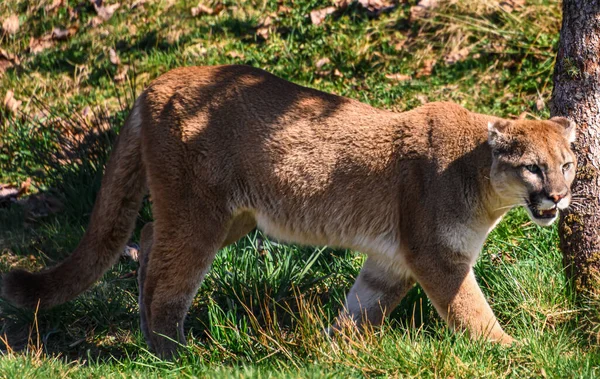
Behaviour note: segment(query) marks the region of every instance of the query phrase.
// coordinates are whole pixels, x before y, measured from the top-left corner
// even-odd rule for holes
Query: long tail
[[[145,175],[141,155],[141,142],[140,138],[141,124],[140,100],[139,98],[122,129],[108,162],[99,193],[96,200],[88,227],[80,243],[71,255],[58,265],[35,273],[19,270],[10,271],[2,276],[2,297],[17,306],[27,308],[47,308],[61,304],[74,298],[86,290],[102,276],[116,261],[132,232],[146,187]]]

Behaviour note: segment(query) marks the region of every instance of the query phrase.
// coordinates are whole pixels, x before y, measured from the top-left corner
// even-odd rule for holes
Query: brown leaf
[[[130,5],[130,9],[134,9],[139,7],[143,9],[143,5],[148,1],[146,0],[136,0]]]
[[[542,111],[545,107],[545,103],[543,98],[539,97],[538,98],[536,101],[536,108],[538,111]]]
[[[464,60],[468,56],[470,52],[469,48],[466,47],[459,50],[444,56],[444,62],[447,64],[451,65]]]
[[[9,112],[10,113],[15,113],[19,107],[22,103],[23,102],[14,98],[14,93],[12,90],[8,90],[5,95],[3,105],[5,110]]]
[[[119,65],[120,63],[120,59],[117,54],[115,50],[112,48],[110,48],[109,51],[109,58],[110,62],[114,65]]]
[[[334,0],[334,5],[337,9],[342,10],[346,8],[351,4],[353,0]]]
[[[127,65],[123,65],[118,69],[117,73],[114,77],[113,79],[116,83],[120,83],[125,81],[127,77],[128,69],[129,71],[129,66]]]
[[[410,19],[413,20],[421,18],[425,18],[429,16],[431,10],[437,7],[438,3],[438,0],[420,0],[417,5],[410,8]]]
[[[166,39],[169,44],[174,44],[178,42],[181,36],[182,32],[182,30],[178,29],[172,29],[170,30],[169,30],[166,36]]]
[[[423,62],[423,66],[416,72],[416,77],[419,78],[429,76],[432,74],[433,68],[436,62],[436,59],[428,59]]]
[[[501,2],[500,3],[499,5],[501,9],[502,9],[506,12],[510,13],[514,11],[516,9],[520,9],[524,7],[526,3],[526,0],[506,0]]]
[[[430,101],[429,100],[427,96],[423,94],[420,94],[416,96],[416,99],[418,99],[422,105],[426,104]]]
[[[77,27],[71,27],[67,29],[62,29],[56,26],[50,34],[50,38],[56,40],[65,40],[67,39],[76,33],[77,29]]]
[[[266,27],[259,27],[256,32],[257,35],[266,40],[267,40],[270,34],[270,28]]]
[[[245,58],[244,54],[236,51],[230,51],[226,53],[226,56],[231,57],[229,58],[244,60]]]
[[[41,38],[35,38],[31,37],[30,39],[29,46],[29,52],[33,54],[37,54],[48,48],[52,47],[55,43],[51,40],[50,35],[46,35]]]
[[[326,57],[318,60],[315,64],[315,66],[319,69],[320,69],[325,65],[329,63],[330,63],[330,59]]]
[[[406,39],[401,41],[400,41],[395,44],[394,46],[394,50],[397,51],[401,51],[403,50],[405,45],[407,41]]]
[[[286,6],[280,4],[278,7],[277,12],[279,14],[287,14],[291,12],[292,10],[293,9]]]
[[[0,49],[0,77],[2,76],[5,71],[9,68],[20,64],[20,60],[19,59],[16,55],[8,53],[4,49]]]
[[[201,3],[199,3],[197,7],[195,7],[191,8],[191,14],[195,17],[201,15],[217,15],[224,9],[224,5],[220,3],[219,2],[216,6],[212,7],[207,6]]]
[[[397,81],[407,81],[412,79],[413,78],[409,75],[406,75],[398,73],[394,73],[396,74],[386,74],[385,76],[388,80]]]
[[[14,14],[9,16],[2,22],[2,28],[5,33],[11,35],[13,35],[17,33],[19,29],[19,19],[17,15]]]
[[[31,178],[27,178],[24,182],[21,183],[19,190],[16,196],[19,197],[23,196],[23,195],[28,193],[31,185]]]
[[[99,0],[95,0],[97,1],[92,1],[93,3],[94,8],[99,18],[103,21],[108,21],[113,15],[116,10],[120,7],[120,3],[116,3],[111,5],[103,6],[103,1]]]
[[[310,11],[310,16],[312,24],[316,25],[320,25],[323,22],[327,16],[335,12],[336,12],[337,8],[332,6],[324,8],[321,9]]]
[[[267,40],[272,31],[273,19],[270,15],[268,15],[260,21],[259,22],[258,28],[256,32],[257,35],[266,40]]]
[[[383,0],[358,0],[358,3],[365,9],[366,9],[369,14],[376,16],[384,12],[390,11],[396,7],[395,1]]]

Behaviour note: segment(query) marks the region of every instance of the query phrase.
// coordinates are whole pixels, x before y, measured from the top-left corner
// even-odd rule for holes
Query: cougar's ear
[[[498,148],[506,144],[509,140],[508,135],[508,130],[512,122],[505,120],[498,120],[493,122],[488,122],[488,144],[494,149]]]
[[[563,127],[563,136],[571,143],[575,142],[576,138],[576,124],[572,121],[564,117],[554,117],[549,120],[560,125]]]

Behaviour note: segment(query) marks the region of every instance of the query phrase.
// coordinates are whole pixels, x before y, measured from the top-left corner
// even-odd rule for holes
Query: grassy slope
[[[285,246],[268,241],[258,232],[219,253],[213,268],[199,292],[188,319],[190,351],[177,363],[161,362],[147,352],[137,325],[137,286],[132,274],[137,264],[123,259],[91,290],[73,302],[34,316],[0,301],[2,331],[8,337],[9,353],[0,359],[0,377],[61,376],[193,376],[292,377],[349,376],[534,377],[543,376],[594,377],[600,358],[594,335],[582,329],[586,309],[574,305],[566,298],[555,229],[542,229],[530,224],[522,211],[515,211],[491,234],[476,268],[481,285],[507,332],[529,343],[509,349],[471,341],[465,336],[454,335],[441,323],[418,286],[409,294],[381,331],[330,342],[318,331],[332,320],[364,257],[348,251]],[[260,67],[295,82],[399,111],[415,107],[423,101],[451,100],[477,111],[509,117],[528,112],[530,117],[548,117],[541,100],[548,100],[560,13],[553,1],[530,0],[526,7],[506,14],[490,1],[456,1],[428,20],[409,20],[410,4],[397,7],[393,12],[372,18],[355,5],[315,27],[306,16],[320,1],[282,1],[291,11],[278,13],[266,42],[254,34],[263,17],[279,9],[276,1],[225,1],[226,10],[217,16],[190,17],[193,1],[153,1],[131,9],[132,1],[124,1],[111,19],[96,27],[86,26],[95,15],[93,8],[84,1],[73,19],[65,7],[49,12],[20,0],[0,3],[0,17],[18,13],[21,25],[17,35],[1,37],[2,48],[21,57],[21,65],[0,77],[0,96],[11,88],[23,103],[19,110],[28,117],[40,112],[33,98],[52,108],[51,119],[76,120],[88,105],[104,120],[117,127],[125,115],[118,103],[126,103],[151,79],[173,67],[188,65],[242,63]],[[97,189],[104,149],[114,136],[104,132],[91,150],[84,144],[75,149],[83,160],[54,166],[50,158],[68,123],[34,122],[22,115],[16,117],[0,113],[0,182],[20,182],[32,176],[37,191],[56,189],[55,195],[66,205],[60,213],[30,219],[22,207],[0,208],[0,272],[16,265],[33,268],[56,262],[73,250],[82,233]],[[76,25],[80,28],[72,37],[34,55],[27,52],[30,37],[39,38],[57,27],[66,28]],[[130,65],[129,81],[117,83],[112,79],[125,64]],[[443,58],[462,49],[469,53],[457,63],[446,62]],[[109,62],[110,47],[120,56],[120,67]],[[385,78],[390,74],[411,75],[411,80],[395,81]],[[139,225],[152,218],[147,205],[140,216]],[[432,58],[436,62],[430,74],[423,69]],[[329,57],[329,62],[317,70],[316,61]],[[74,10],[79,2],[67,1]],[[12,352],[25,346],[25,352]]]

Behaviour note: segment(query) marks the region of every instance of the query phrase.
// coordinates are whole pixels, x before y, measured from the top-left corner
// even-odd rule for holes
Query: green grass
[[[217,16],[191,17],[190,12],[196,1],[162,0],[131,8],[133,1],[124,1],[111,19],[95,27],[87,25],[96,13],[88,2],[66,1],[77,16],[73,17],[65,6],[51,12],[29,1],[0,2],[0,19],[16,13],[21,21],[18,34],[0,36],[1,49],[20,57],[20,66],[8,69],[0,79],[0,97],[11,89],[22,102],[18,114],[0,110],[0,183],[19,184],[31,177],[33,197],[43,194],[64,204],[45,215],[36,213],[43,206],[28,200],[0,209],[0,273],[16,266],[35,269],[58,262],[71,252],[84,232],[110,146],[133,98],[153,78],[177,66],[241,63],[263,68],[291,81],[397,111],[413,108],[425,101],[451,100],[479,112],[506,117],[548,117],[548,109],[537,104],[549,100],[560,18],[560,7],[552,1],[534,0],[509,14],[490,2],[461,0],[437,9],[433,18],[413,20],[409,18],[411,1],[373,19],[355,3],[318,26],[310,24],[309,11],[326,5],[314,0],[282,1],[291,11],[277,13],[267,41],[255,35],[262,18],[279,10],[277,1],[224,1],[226,9]],[[180,360],[166,363],[149,353],[138,326],[136,263],[124,258],[89,291],[72,302],[37,314],[16,309],[0,300],[0,333],[4,338],[0,377],[163,377],[168,375],[211,377],[598,377],[598,302],[574,303],[567,295],[556,228],[543,229],[531,224],[522,210],[513,210],[490,236],[476,267],[477,278],[505,330],[525,343],[505,349],[450,332],[417,285],[381,329],[362,335],[345,335],[332,341],[320,331],[332,321],[365,258],[357,252],[333,249],[289,246],[270,241],[257,231],[219,253],[191,308],[186,324],[189,346]],[[79,26],[76,34],[34,55],[27,51],[31,38],[40,38],[58,27]],[[133,241],[137,241],[140,227],[152,217],[147,203],[141,212]],[[446,62],[443,58],[466,47],[468,54],[457,63]],[[126,81],[113,80],[125,64],[130,66]],[[391,74],[411,75],[411,80],[396,82],[385,77]],[[120,67],[109,62],[110,48],[118,52]],[[429,60],[436,60],[431,72],[422,74]],[[314,66],[321,57],[330,61],[320,68]]]

